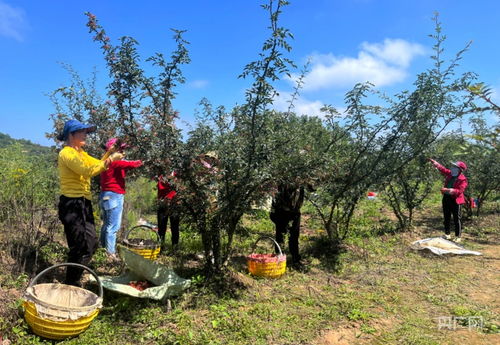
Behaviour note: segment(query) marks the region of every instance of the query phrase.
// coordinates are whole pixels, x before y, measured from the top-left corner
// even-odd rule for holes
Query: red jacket
[[[162,200],[166,199],[171,200],[175,197],[177,193],[169,182],[161,175],[159,177],[158,175],[157,186],[157,199]]]
[[[460,172],[456,179],[450,192],[450,195],[455,199],[456,203],[460,205],[465,203],[465,199],[464,192],[468,184],[467,177]],[[445,176],[444,188],[447,188],[448,183],[452,177],[450,169],[446,168],[434,160],[431,160],[432,164],[439,170],[441,174]]]
[[[109,191],[114,192],[120,194],[125,194],[125,176],[127,170],[139,167],[143,164],[141,160],[134,161],[118,160],[120,161],[115,161],[110,164],[109,168],[100,174],[100,179],[101,191]]]

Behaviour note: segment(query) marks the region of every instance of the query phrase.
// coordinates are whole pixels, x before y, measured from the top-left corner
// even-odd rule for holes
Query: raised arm
[[[441,164],[434,160],[430,158],[429,159],[429,160],[433,165],[442,175],[447,176],[451,174],[451,171],[443,166]]]
[[[124,160],[121,160],[114,162],[113,166],[117,168],[124,169],[129,170],[127,169],[132,169],[137,168],[143,165],[143,162],[140,160],[130,161]]]

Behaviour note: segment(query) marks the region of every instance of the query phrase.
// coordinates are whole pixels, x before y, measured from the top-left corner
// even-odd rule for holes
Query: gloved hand
[[[444,194],[451,194],[452,190],[451,188],[441,188],[441,193]]]
[[[109,162],[108,160],[110,156],[114,153],[118,151],[118,147],[115,142],[115,144],[110,147],[105,153],[103,157],[101,159]]]
[[[115,161],[123,159],[124,156],[123,153],[117,152],[110,154],[104,161],[105,163],[105,167],[108,168],[111,163]]]
[[[115,152],[111,154],[108,159],[112,162],[123,159],[124,155],[124,154],[119,152]]]

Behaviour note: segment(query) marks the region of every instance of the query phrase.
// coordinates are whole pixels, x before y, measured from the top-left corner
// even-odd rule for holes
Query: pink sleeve
[[[446,176],[450,175],[451,173],[451,171],[443,166],[441,164],[434,160],[431,160],[432,163],[436,169],[438,169],[440,173]]]

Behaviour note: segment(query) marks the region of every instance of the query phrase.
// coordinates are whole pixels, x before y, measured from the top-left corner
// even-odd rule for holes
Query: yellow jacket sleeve
[[[58,167],[60,178],[60,184],[61,194],[62,194],[68,197],[84,197],[91,200],[91,177],[95,176],[106,169],[105,162],[94,158],[90,156],[83,150],[78,151],[71,147],[68,146],[63,148],[59,154]]]
[[[89,178],[95,176],[99,174],[106,169],[105,162],[92,157],[84,151],[79,152],[73,149],[63,152],[66,150],[61,151],[62,155],[60,155],[61,162],[69,169],[75,173],[85,178]]]

